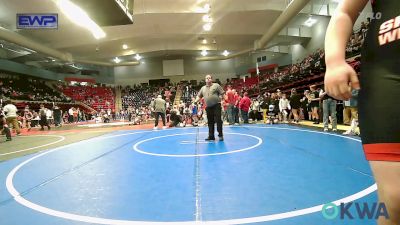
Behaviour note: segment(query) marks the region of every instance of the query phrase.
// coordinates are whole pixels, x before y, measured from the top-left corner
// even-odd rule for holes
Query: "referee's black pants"
[[[167,126],[166,125],[165,113],[161,112],[154,112],[155,114],[155,127],[159,126],[158,125],[159,119],[160,116],[162,119],[163,126]]]
[[[215,125],[214,127],[215,121],[217,124],[217,130],[219,135],[217,136],[221,137],[223,136],[222,127],[223,123],[221,117],[221,104],[219,103],[210,107],[206,107],[207,118],[208,122],[209,132],[209,138],[215,138],[214,134],[215,130]]]

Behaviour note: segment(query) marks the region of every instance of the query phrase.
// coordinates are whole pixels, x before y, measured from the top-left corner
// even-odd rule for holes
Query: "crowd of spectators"
[[[185,103],[191,103],[192,99],[196,97],[198,90],[202,87],[199,85],[194,85],[187,83],[186,84],[182,84],[182,95],[180,100],[184,102]]]
[[[136,85],[132,87],[128,86],[121,90],[121,94],[122,106],[123,109],[128,109],[129,107],[138,108],[142,106],[148,106],[153,98],[160,92],[161,92],[161,88],[159,87],[147,86],[142,85],[136,86]]]
[[[325,53],[323,49],[318,49],[318,50],[304,58],[303,60],[291,65],[279,68],[278,71],[270,71],[260,74],[259,76],[247,78],[245,80],[239,79],[234,79],[230,80],[229,84],[239,91],[247,91],[251,97],[265,91],[270,92],[279,88],[289,90],[294,87],[302,86],[303,89],[313,81],[310,80],[314,79],[322,81],[323,77],[323,73],[325,70]],[[368,17],[366,22],[361,22],[360,28],[357,30],[354,29],[346,48],[346,58],[351,58],[355,56],[359,56],[367,31],[370,20]],[[353,67],[359,72],[360,57],[357,57],[350,62]]]
[[[97,111],[105,110],[110,109],[115,109],[115,96],[113,88],[109,87],[103,87],[95,84],[83,85],[85,86],[77,85],[62,85],[61,89],[63,93],[73,99],[73,100],[82,102]]]
[[[281,69],[277,72],[264,75],[265,76],[260,76],[259,83],[261,90],[265,90],[269,91],[277,88],[276,87],[302,80],[316,75],[320,75],[325,69],[325,57],[324,52],[321,48],[315,52],[309,55],[300,62],[288,66]]]
[[[46,85],[45,80],[37,79],[29,77],[13,75],[5,74],[0,74],[0,96],[3,96],[3,98],[6,98],[18,100],[37,101],[52,102],[70,102],[71,98],[61,93],[56,91],[50,87]]]
[[[352,35],[351,33],[350,41],[347,43],[346,48],[346,57],[349,58],[360,54],[362,45],[363,45],[364,41],[365,38],[368,30],[368,26],[370,22],[370,21],[369,17],[367,22],[362,22],[359,29],[355,31],[353,30]]]

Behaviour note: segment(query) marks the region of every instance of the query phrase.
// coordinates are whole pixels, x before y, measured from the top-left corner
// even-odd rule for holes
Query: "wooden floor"
[[[300,124],[301,125],[313,127],[317,127],[323,129],[323,123],[315,124],[314,125],[312,121],[301,121]],[[340,131],[347,131],[350,127],[351,126],[339,124],[338,123],[337,128]],[[331,129],[331,124],[329,124],[329,129]]]

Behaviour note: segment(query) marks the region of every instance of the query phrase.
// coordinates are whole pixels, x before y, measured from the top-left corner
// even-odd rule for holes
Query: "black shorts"
[[[360,76],[360,82],[361,88],[359,94],[359,120],[361,136],[364,150],[367,159],[377,161],[400,161],[400,74],[400,70],[399,66],[392,62],[376,62],[370,63],[366,62],[362,62],[362,72]]]
[[[319,108],[319,101],[312,101],[313,102],[309,103],[309,106],[311,110],[316,107]]]

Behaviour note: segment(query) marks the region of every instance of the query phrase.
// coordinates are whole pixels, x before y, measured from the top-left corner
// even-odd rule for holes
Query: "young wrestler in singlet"
[[[345,61],[345,50],[346,44],[351,34],[354,23],[368,0],[343,0],[328,27],[325,43],[326,59],[327,70],[325,76],[325,90],[333,97],[344,100],[351,98],[351,88],[360,89],[359,96],[359,116],[360,128],[363,146],[366,157],[370,162],[378,188],[379,201],[385,203],[390,219],[380,217],[378,221],[379,225],[389,225],[400,224],[400,109],[399,104],[400,88],[400,0],[375,0],[371,2],[375,19],[371,21],[362,51],[362,68],[359,82],[356,73]]]

